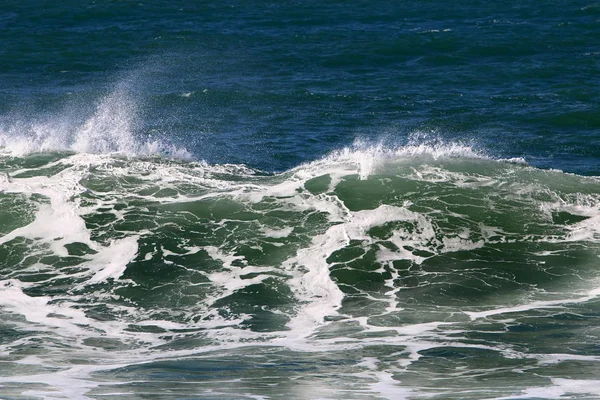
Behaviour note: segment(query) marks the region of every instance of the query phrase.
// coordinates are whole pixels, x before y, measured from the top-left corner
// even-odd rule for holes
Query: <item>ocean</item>
[[[600,399],[600,4],[589,0],[453,1],[224,1],[90,0],[83,1],[5,0],[0,5],[0,399],[396,399]]]

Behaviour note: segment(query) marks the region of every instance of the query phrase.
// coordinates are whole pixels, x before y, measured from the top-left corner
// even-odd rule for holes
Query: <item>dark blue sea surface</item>
[[[0,105],[6,130],[12,124],[63,118],[75,125],[95,108],[97,101],[120,85],[141,114],[135,117],[135,136],[159,135],[187,149],[195,159],[248,164],[271,172],[284,170],[352,143],[355,137],[404,145],[407,137],[418,131],[444,140],[464,142],[500,157],[524,157],[533,165],[591,175],[599,173],[599,28],[600,7],[592,2],[570,1],[546,3],[532,2],[372,2],[220,2],[61,2],[20,1],[4,3],[0,22],[2,93]]]
[[[589,1],[351,1],[77,1],[8,0],[0,3],[0,398],[5,399],[185,399],[317,399],[594,399],[600,396],[600,3]]]

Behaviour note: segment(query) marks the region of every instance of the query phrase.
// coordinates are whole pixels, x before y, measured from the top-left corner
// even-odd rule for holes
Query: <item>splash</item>
[[[142,108],[132,93],[132,84],[128,81],[122,81],[112,91],[100,99],[91,112],[80,105],[65,108],[58,114],[25,120],[21,118],[10,118],[8,123],[0,125],[0,151],[10,156],[20,156],[41,152],[64,151],[80,153],[107,154],[119,154],[129,156],[163,156],[179,159],[192,159],[189,151],[170,142],[163,137],[156,138],[145,134],[143,127]]]

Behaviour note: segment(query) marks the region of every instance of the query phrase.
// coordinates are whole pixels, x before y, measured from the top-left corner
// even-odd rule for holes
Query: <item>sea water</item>
[[[452,1],[381,2],[249,1],[196,2],[118,1],[55,2],[29,0],[4,2],[0,12],[0,399],[598,399],[600,390],[600,5],[589,1],[456,2]]]

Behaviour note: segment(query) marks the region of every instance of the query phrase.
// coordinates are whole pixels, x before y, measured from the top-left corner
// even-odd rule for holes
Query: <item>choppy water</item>
[[[103,1],[74,3],[8,2],[0,8],[0,310],[0,399],[146,399],[150,398],[263,399],[594,399],[600,397],[600,160],[598,50],[600,6],[581,1],[544,3],[364,2],[319,4],[315,2],[180,3]]]

